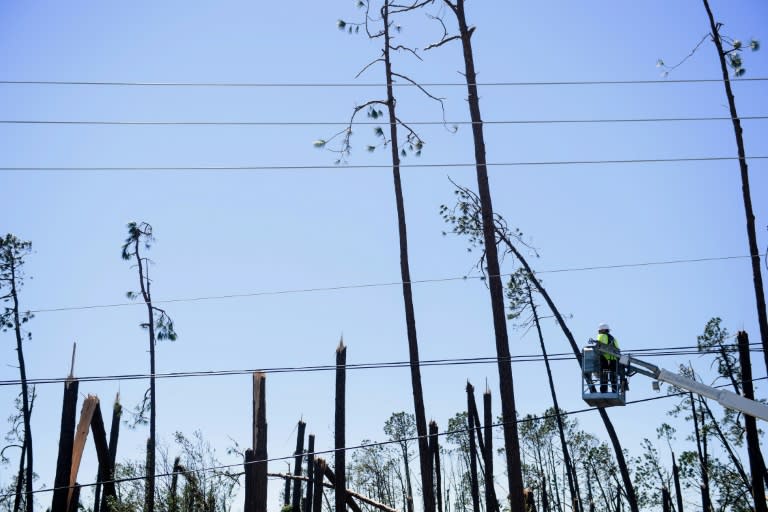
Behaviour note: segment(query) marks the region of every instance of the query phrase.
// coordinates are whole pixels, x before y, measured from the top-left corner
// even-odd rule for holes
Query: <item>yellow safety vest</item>
[[[618,342],[616,338],[608,334],[600,333],[597,338],[597,342],[607,346],[611,346],[617,350],[619,350]],[[605,353],[601,355],[608,360],[615,360],[619,358],[611,354],[605,354]]]

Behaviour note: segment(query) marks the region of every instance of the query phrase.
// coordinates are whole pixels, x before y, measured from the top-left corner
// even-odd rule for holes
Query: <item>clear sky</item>
[[[137,274],[119,257],[127,221],[148,221],[158,237],[151,251],[154,298],[158,300],[398,282],[400,275],[391,170],[350,168],[284,170],[283,166],[333,166],[334,155],[311,144],[340,130],[355,105],[385,95],[382,87],[165,87],[0,85],[0,120],[163,121],[245,121],[299,123],[291,126],[140,126],[0,124],[0,167],[128,167],[273,166],[262,171],[72,171],[0,170],[0,230],[34,242],[21,299],[24,310],[124,303],[126,291],[137,288]],[[336,30],[337,19],[357,20],[356,2],[154,2],[139,0],[127,4],[54,1],[0,3],[0,80],[259,83],[266,84],[381,84],[384,70],[373,66],[356,81],[355,74],[379,55],[379,43]],[[541,254],[533,263],[540,271],[668,260],[744,256],[748,251],[737,161],[675,163],[491,167],[494,206]],[[479,82],[615,81],[661,79],[656,59],[677,63],[710,31],[701,1],[653,2],[468,2]],[[179,341],[157,345],[157,372],[241,369],[330,364],[342,333],[351,363],[407,360],[403,305],[399,285],[164,304],[177,326]],[[730,331],[744,329],[759,340],[749,261],[739,260],[540,274],[578,340],[588,340],[599,322],[608,321],[625,350],[693,345],[709,317],[721,316]],[[729,121],[486,125],[489,163],[736,156],[733,132]],[[722,83],[481,86],[481,107],[485,121],[713,117],[729,116]],[[444,235],[438,206],[454,199],[449,179],[475,187],[473,168],[440,166],[472,163],[471,133],[465,124],[454,135],[438,124],[417,127],[426,142],[422,156],[403,161],[438,166],[403,170],[412,278],[424,280],[472,275],[476,254],[466,252],[466,241]],[[24,347],[30,378],[66,376],[73,342],[77,341],[76,376],[146,373],[149,367],[142,305],[39,313],[31,325],[33,340]],[[250,439],[250,377],[242,376],[158,380],[158,435],[169,444],[174,431],[202,430],[225,462],[239,462],[223,452],[232,437],[245,447]],[[416,284],[413,292],[422,359],[495,356],[488,291],[475,279]],[[333,373],[271,374],[267,382],[270,457],[288,456],[294,448],[294,424],[303,416],[320,449],[333,447]],[[380,427],[391,412],[413,409],[407,369],[354,371],[349,376],[347,444],[384,437]],[[487,378],[499,410],[495,365],[425,368],[422,373],[427,414],[445,429],[448,418],[465,407],[464,384],[468,378],[481,390]],[[62,385],[40,385],[32,422],[40,487],[53,485]],[[461,83],[463,66],[458,44],[397,57],[395,68],[424,83]],[[711,2],[726,35],[766,40],[768,9],[763,1]],[[663,421],[672,402],[656,401],[609,412],[630,452]],[[551,405],[541,362],[513,365],[520,414],[539,413]],[[760,250],[768,245],[768,160],[749,161]],[[668,79],[714,79],[720,76],[714,45],[708,41]],[[441,36],[439,25],[420,14],[401,19],[398,41],[421,49]],[[411,89],[397,88],[401,118],[414,122],[440,121],[440,107]],[[768,81],[734,83],[740,116],[768,115]],[[127,409],[140,401],[146,382],[81,383],[81,387],[109,405],[118,391]],[[566,411],[582,408],[577,364],[570,361],[554,364],[561,405]],[[350,165],[386,165],[385,151],[364,151],[375,139],[372,126],[356,127]],[[465,88],[437,85],[428,90],[444,98],[448,122],[467,122]],[[768,120],[743,120],[747,156],[767,156]],[[140,459],[147,430],[124,431],[117,457]],[[768,78],[768,61],[764,51],[744,54],[745,78]],[[14,339],[3,334],[0,379],[16,379]],[[510,330],[512,355],[539,353],[534,333]],[[549,352],[571,351],[556,325],[544,325]],[[10,414],[17,387],[1,386],[0,413]],[[581,424],[602,437],[602,425],[590,413],[577,416]],[[636,378],[631,399],[653,396],[649,383]],[[81,482],[95,474],[95,453],[86,451]],[[693,357],[691,363],[708,376],[710,360]],[[755,354],[754,377],[766,376],[762,358]],[[669,369],[690,359],[654,359]],[[1,482],[10,480],[11,467],[0,467]],[[40,495],[39,508],[49,504],[50,495]],[[300,124],[338,122],[337,126]]]

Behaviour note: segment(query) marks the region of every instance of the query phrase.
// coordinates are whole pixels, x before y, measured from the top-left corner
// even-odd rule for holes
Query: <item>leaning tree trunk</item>
[[[21,329],[21,321],[19,315],[19,306],[18,295],[16,285],[16,270],[15,261],[10,261],[11,282],[11,295],[13,303],[14,329],[16,339],[19,368],[22,392],[22,409],[24,425],[24,440],[23,445],[26,454],[25,495],[26,512],[33,512],[33,448],[31,428],[31,411],[29,401],[28,386],[26,374],[26,369],[23,352]]]
[[[571,495],[571,501],[574,512],[580,512],[583,508],[574,466],[573,465],[565,436],[561,414],[554,385],[551,369],[541,329],[537,310],[532,295],[530,285],[526,283],[528,298],[532,311],[534,320],[538,335],[548,377],[549,385],[555,410],[558,429],[565,464],[565,468]]]
[[[408,256],[407,235],[403,195],[400,174],[400,164],[395,101],[393,90],[393,75],[390,57],[389,9],[389,0],[385,0],[382,10],[384,33],[384,54],[387,90],[387,103],[389,119],[393,175],[396,200],[400,253],[400,264],[410,362],[410,367],[417,435],[424,509],[425,512],[434,512],[434,492],[432,475],[433,471],[428,442],[428,434],[420,371],[420,362]]]
[[[509,492],[511,510],[515,512],[524,510],[523,482],[512,370],[506,320],[503,289],[493,221],[493,212],[487,168],[485,144],[479,101],[471,40],[473,30],[467,26],[464,4],[464,0],[457,0],[455,5],[448,0],[444,1],[454,13],[458,22],[463,52],[469,106],[474,144],[478,191],[480,197],[486,262],[493,318],[498,365]]]
[[[695,399],[692,393],[689,393],[689,398],[691,402],[692,415],[694,424],[696,442],[699,461],[701,474],[701,484],[702,506],[705,512],[711,512],[711,503],[709,481],[708,467],[706,459],[706,453],[703,448],[702,436],[700,432],[699,422],[695,404]]]
[[[581,366],[582,356],[574,337],[548,293],[536,276],[525,258],[512,243],[504,233],[497,231],[497,235],[524,267],[530,280],[542,296],[555,317],[564,334],[568,340],[574,354]],[[603,407],[597,407],[601,418],[611,441],[622,478],[622,480],[631,512],[639,512],[636,496],[620,441],[609,417]]]
[[[727,68],[725,54],[719,32],[719,24],[715,22],[708,0],[703,1],[710,23],[713,41],[716,47],[736,140],[742,186],[742,192],[746,219],[746,223],[753,277],[753,281],[759,325],[765,365],[768,371],[768,319],[761,271],[760,252],[758,247],[755,226],[755,221],[751,199],[748,169],[743,138],[743,133],[740,120],[738,116]]]

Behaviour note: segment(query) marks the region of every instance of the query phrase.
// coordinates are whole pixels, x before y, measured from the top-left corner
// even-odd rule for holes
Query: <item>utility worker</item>
[[[617,392],[617,371],[618,367],[617,362],[618,357],[612,354],[601,353],[600,362],[600,392],[603,393],[607,392],[607,381],[609,374],[611,379],[611,392]],[[616,338],[611,335],[609,325],[605,323],[601,323],[598,327],[598,331],[597,342],[605,346],[610,347],[618,351],[619,347]]]

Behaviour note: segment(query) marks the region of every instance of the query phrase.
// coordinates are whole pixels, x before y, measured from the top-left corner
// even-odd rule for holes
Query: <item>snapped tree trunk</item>
[[[312,512],[311,508],[313,500],[314,484],[314,469],[315,465],[314,462],[315,436],[311,433],[308,437],[308,450],[306,462],[307,464],[307,486],[305,500],[305,504],[303,508],[303,512]],[[322,489],[321,489],[316,492],[322,492]]]
[[[472,508],[473,512],[480,512],[479,497],[479,487],[478,482],[477,459],[476,434],[475,418],[475,414],[470,412],[467,414],[468,426],[468,431],[470,458],[470,484],[472,503]],[[467,381],[466,389],[468,404],[468,412],[472,410],[474,387]]]
[[[298,426],[296,450],[295,449],[294,472],[294,476],[300,476],[302,471],[302,461],[304,450],[304,438],[306,423],[302,421],[299,421]],[[301,503],[301,494],[302,488],[300,479],[294,479],[293,484],[293,490],[291,503],[293,512],[299,512]]]
[[[58,454],[51,510],[53,512],[66,512],[68,492],[67,486],[69,485],[72,462],[72,455],[75,430],[79,381],[68,378],[64,385],[64,389]]]
[[[555,317],[561,329],[568,340],[574,354],[580,365],[582,364],[582,355],[574,337],[561,314],[548,293],[536,276],[525,258],[505,234],[497,230],[497,235],[523,266],[528,274],[529,279],[534,285],[545,301]],[[618,465],[627,499],[631,512],[639,512],[636,496],[619,438],[607,413],[603,407],[597,407],[599,413],[610,439]]]
[[[537,309],[532,294],[529,282],[525,281],[528,295],[528,299],[532,312],[545,364],[551,394],[556,415],[556,419],[565,465],[565,471],[567,476],[571,498],[571,501],[574,512],[579,512],[583,509],[580,493],[578,487],[578,481],[575,475],[575,471],[565,437],[564,429],[560,410],[555,389],[547,352],[542,333]]]
[[[346,497],[346,487],[345,446],[345,412],[346,348],[341,340],[336,352],[336,382],[335,405],[335,451],[334,453],[336,470],[335,481],[335,511],[342,512],[345,510]],[[330,469],[326,466],[326,472]]]

